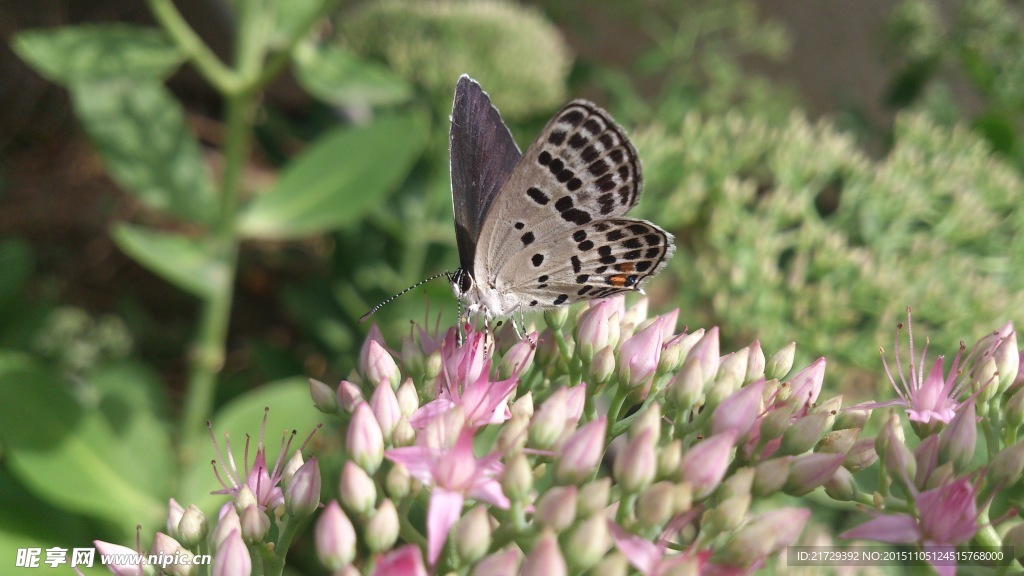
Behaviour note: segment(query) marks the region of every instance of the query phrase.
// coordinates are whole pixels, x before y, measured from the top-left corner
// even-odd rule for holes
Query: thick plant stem
[[[255,99],[252,93],[244,92],[227,98],[225,161],[220,211],[213,240],[214,248],[223,273],[203,303],[199,330],[191,355],[190,376],[182,422],[182,435],[186,438],[201,431],[203,423],[210,416],[215,392],[216,378],[224,363],[226,341],[233,295],[234,278],[237,267],[238,243],[235,232],[235,217],[243,172],[250,142],[249,126],[254,107]]]

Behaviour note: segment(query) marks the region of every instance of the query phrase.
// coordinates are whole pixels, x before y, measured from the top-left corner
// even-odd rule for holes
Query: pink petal
[[[840,537],[850,539],[859,538],[891,543],[904,543],[917,542],[920,538],[920,533],[915,519],[908,515],[902,514],[878,516],[864,523],[841,534]]]
[[[477,500],[489,503],[502,509],[508,509],[510,505],[510,501],[503,493],[499,482],[491,478],[481,478],[468,490],[468,496]]]
[[[434,485],[432,466],[435,458],[432,451],[420,446],[410,446],[390,449],[385,452],[385,457],[393,462],[401,464],[406,467],[410,474],[423,484]]]
[[[410,425],[415,429],[420,429],[426,426],[427,423],[439,415],[444,413],[456,406],[454,402],[446,398],[440,398],[440,397],[422,406],[413,413],[409,420]]]
[[[431,493],[427,521],[428,547],[428,561],[431,565],[435,564],[447,539],[450,530],[460,516],[464,498],[462,494],[436,487]]]
[[[626,531],[613,521],[608,519],[608,526],[615,545],[640,572],[646,576],[654,573],[663,555],[663,550],[652,542]]]
[[[384,555],[378,560],[371,576],[427,576],[427,572],[422,562],[422,557],[419,547],[410,544]]]

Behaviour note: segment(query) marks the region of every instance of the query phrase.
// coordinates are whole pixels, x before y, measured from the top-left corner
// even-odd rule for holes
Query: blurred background
[[[846,404],[888,393],[878,358],[911,304],[917,334],[935,353],[951,355],[1008,321],[1024,321],[1024,182],[1024,125],[1024,10],[1009,0],[723,0],[560,2],[381,1],[344,2],[293,49],[281,73],[267,87],[251,120],[253,139],[240,179],[244,214],[222,370],[217,374],[216,408],[267,382],[307,375],[332,384],[355,368],[367,329],[355,322],[370,306],[429,275],[457,267],[448,176],[448,117],[456,78],[465,72],[481,82],[523,148],[558,108],[571,98],[589,98],[608,110],[632,137],[643,162],[645,191],[634,213],[675,233],[679,250],[667,270],[649,285],[652,313],[680,307],[680,327],[721,326],[724,351],[758,340],[768,353],[796,340],[799,367],[820,355],[828,358],[827,388],[849,395]],[[162,121],[173,128],[178,108],[203,166],[215,182],[222,177],[226,140],[224,104],[218,92],[188,63],[170,68],[154,109],[109,106],[103,91],[88,92],[53,70],[75,52],[42,58],[22,33],[90,24],[155,25],[148,3],[134,1],[0,1],[0,347],[7,353],[43,363],[77,394],[98,380],[148,382],[149,398],[169,422],[180,412],[189,371],[189,351],[200,324],[200,301],[159,244],[140,244],[139,227],[192,239],[203,237],[203,223],[151,200],[137,173],[109,138],[127,115],[143,127],[134,150],[160,164]],[[453,323],[456,303],[441,280],[404,296],[373,317],[395,348],[414,323]],[[223,60],[231,61],[237,25],[235,3],[224,0],[175,1],[186,21]],[[84,531],[95,530],[89,513],[34,485],[22,461],[3,460],[5,503],[40,498]],[[286,227],[266,215],[291,209],[261,200],[289,189],[320,191],[327,199]],[[168,178],[192,181],[169,166]]]

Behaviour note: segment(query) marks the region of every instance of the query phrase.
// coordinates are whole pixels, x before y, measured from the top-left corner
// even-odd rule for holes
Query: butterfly
[[[523,154],[496,109],[478,82],[463,74],[456,86],[450,128],[450,165],[454,220],[460,267],[448,277],[455,297],[465,306],[468,318],[482,316],[485,322],[534,310],[542,310],[631,291],[643,293],[642,284],[663,269],[674,252],[673,236],[649,221],[624,216],[637,203],[642,187],[641,164],[634,146],[607,112],[587,100],[574,100],[557,112]]]

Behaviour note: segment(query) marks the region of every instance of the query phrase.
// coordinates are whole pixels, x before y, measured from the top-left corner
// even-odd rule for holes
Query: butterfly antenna
[[[450,278],[450,272],[445,271],[420,281],[413,285],[403,290],[381,302],[372,308],[357,320],[360,324],[366,321],[367,319],[381,308],[399,297],[412,290],[413,290],[426,283],[434,280],[443,276],[446,276]]]

